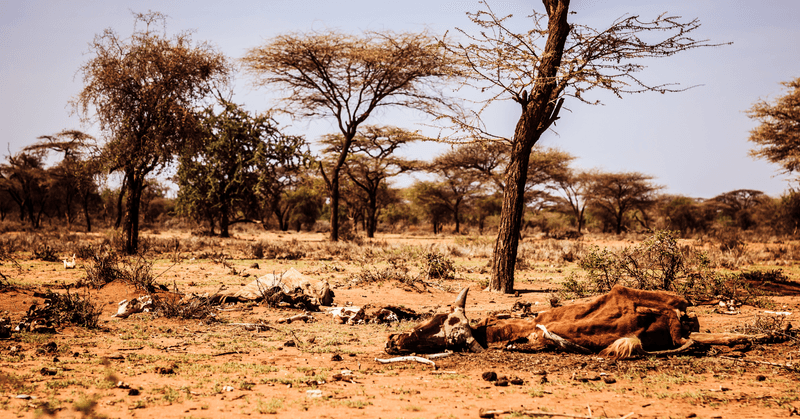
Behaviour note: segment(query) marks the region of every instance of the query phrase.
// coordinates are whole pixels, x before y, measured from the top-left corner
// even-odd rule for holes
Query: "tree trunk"
[[[330,235],[330,241],[339,241],[339,201],[340,197],[339,184],[339,171],[337,167],[333,171],[330,181],[330,196],[331,200],[330,205],[330,222],[331,226]]]
[[[229,218],[229,207],[226,199],[223,199],[223,204],[220,211],[220,237],[226,238],[230,237],[229,232],[230,219]]]
[[[514,293],[514,273],[521,227],[523,218],[525,185],[527,180],[527,170],[532,143],[530,147],[525,147],[519,142],[515,142],[507,172],[506,185],[504,192],[499,229],[493,257],[493,272],[489,289],[503,293]],[[524,128],[518,125],[518,130]]]
[[[564,48],[570,29],[567,19],[569,12],[569,0],[542,0],[548,12],[548,34],[544,52],[541,55],[537,75],[528,100],[521,99],[522,113],[515,129],[510,162],[507,171],[499,231],[494,251],[490,289],[497,292],[514,293],[514,272],[524,207],[524,192],[531,149],[541,136],[556,119],[563,99],[558,99],[559,93],[557,79]]]
[[[366,227],[367,237],[369,238],[373,238],[376,230],[377,222],[377,190],[374,195],[370,193],[369,201],[369,205],[367,211]]]
[[[123,177],[123,182],[120,188],[118,197],[117,198],[117,204],[116,209],[117,211],[115,225],[115,229],[121,228],[120,227],[123,216],[123,212],[122,207],[123,198],[127,191],[127,176]]]
[[[91,220],[89,212],[89,195],[87,194],[82,197],[82,207],[84,214],[86,224],[86,228],[87,232],[91,232]]]
[[[127,192],[125,221],[123,229],[125,240],[125,250],[127,254],[132,255],[138,253],[139,233],[139,214],[141,197],[144,186],[143,179],[139,178],[136,174],[131,174],[128,179]]]

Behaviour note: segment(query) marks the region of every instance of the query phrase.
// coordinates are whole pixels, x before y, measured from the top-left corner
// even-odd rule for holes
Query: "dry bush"
[[[429,279],[455,279],[455,267],[453,261],[443,254],[436,251],[431,250],[424,255],[425,261],[425,271]]]
[[[35,249],[32,256],[36,259],[48,262],[55,262],[60,261],[58,257],[55,250],[49,245],[45,244],[41,244]]]
[[[122,262],[118,266],[118,277],[127,283],[141,290],[148,292],[153,292],[156,287],[155,281],[156,277],[153,275],[152,270],[153,263],[144,259],[143,257],[138,257],[120,261]]]
[[[793,328],[786,315],[776,314],[756,314],[751,322],[736,326],[731,329],[732,332],[751,335],[766,334],[772,337],[777,341],[785,341],[789,340],[795,345],[800,344],[800,338],[798,330]]]
[[[120,259],[116,252],[112,249],[101,247],[96,250],[91,256],[88,261],[84,266],[87,275],[85,281],[90,286],[96,288],[100,288],[109,283],[121,278]]]
[[[215,311],[208,296],[193,296],[190,298],[179,299],[170,297],[162,298],[156,295],[154,299],[154,304],[156,308],[155,313],[156,315],[168,318],[190,319],[195,320],[202,320],[208,323],[218,321]]]
[[[88,328],[96,328],[98,325],[98,320],[102,310],[93,303],[94,299],[86,290],[83,295],[71,294],[68,288],[65,294],[61,294],[48,290],[44,297],[44,304],[40,306],[31,307],[25,319],[32,320],[35,318],[45,319],[48,323],[57,324],[63,324],[67,323]]]
[[[713,271],[711,262],[705,253],[678,244],[673,233],[669,231],[658,231],[637,245],[624,248],[616,251],[594,247],[579,263],[580,267],[587,271],[586,279],[571,275],[562,286],[562,292],[582,296],[607,292],[617,284],[637,289],[670,291],[694,300],[733,300],[739,303],[762,307],[769,304],[760,291],[751,286],[743,274],[721,274]]]

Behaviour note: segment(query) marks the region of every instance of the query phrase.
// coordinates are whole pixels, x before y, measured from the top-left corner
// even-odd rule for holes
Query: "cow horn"
[[[470,287],[465,287],[467,288],[462,289],[458,295],[453,305],[457,308],[465,309],[466,299],[469,288]]]

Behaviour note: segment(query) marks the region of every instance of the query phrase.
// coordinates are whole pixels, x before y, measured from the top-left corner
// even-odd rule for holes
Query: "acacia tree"
[[[651,184],[652,177],[636,172],[628,173],[596,173],[591,176],[591,182],[589,186],[589,204],[599,210],[603,216],[612,221],[614,229],[617,235],[623,231],[625,216],[638,209],[643,215],[644,219],[639,222],[646,222],[646,211],[655,201],[655,193],[662,187]]]
[[[350,157],[346,161],[345,171],[347,175],[353,184],[363,192],[366,212],[365,216],[367,237],[373,238],[377,227],[377,221],[379,213],[379,193],[385,189],[387,179],[408,171],[414,170],[419,167],[419,162],[400,157],[394,154],[398,149],[410,143],[426,139],[416,132],[411,132],[397,127],[381,126],[364,126],[352,140]],[[342,134],[324,136],[322,142],[328,146],[322,151],[335,156],[341,155],[341,150],[345,142]]]
[[[746,230],[752,227],[757,223],[755,213],[756,207],[771,200],[761,191],[746,189],[738,189],[718,195],[710,201],[720,204],[722,213],[727,216],[741,229]]]
[[[242,60],[258,86],[282,89],[285,108],[295,116],[304,118],[333,117],[343,138],[338,157],[328,165],[319,162],[321,172],[330,193],[331,223],[330,239],[337,242],[339,223],[339,179],[359,127],[377,110],[390,107],[403,107],[429,112],[449,104],[440,88],[440,82],[448,81],[459,68],[435,38],[426,33],[365,32],[360,37],[329,31],[282,35],[274,38],[262,46],[249,50]]]
[[[560,192],[559,201],[568,208],[568,212],[574,217],[577,233],[580,234],[585,224],[585,213],[591,181],[592,173],[569,168],[557,174],[553,180],[556,189]]]
[[[195,134],[196,120],[195,109],[198,102],[211,92],[213,85],[225,84],[229,66],[224,56],[206,43],[194,44],[188,31],[168,38],[164,25],[166,16],[155,11],[144,14],[135,14],[134,30],[130,38],[123,38],[110,28],[97,35],[89,45],[93,57],[80,68],[85,87],[72,101],[73,108],[86,120],[95,119],[106,137],[102,157],[109,171],[121,171],[125,177],[126,207],[123,231],[125,238],[125,251],[130,254],[136,253],[138,249],[140,203],[146,177],[166,166]],[[163,25],[161,31],[154,28],[159,24]]]
[[[638,78],[636,73],[645,68],[637,59],[669,56],[681,51],[708,45],[707,41],[699,41],[689,37],[700,25],[697,20],[683,21],[679,18],[663,14],[650,21],[641,19],[635,15],[626,15],[612,22],[608,28],[601,30],[568,22],[570,0],[542,0],[546,13],[532,11],[533,28],[526,33],[514,33],[505,23],[510,16],[499,17],[483,2],[486,9],[468,16],[481,29],[477,36],[461,30],[470,43],[451,45],[450,49],[466,61],[472,72],[472,87],[493,92],[481,110],[494,101],[511,99],[521,106],[521,114],[510,141],[511,147],[499,231],[494,251],[494,262],[490,290],[513,294],[514,273],[520,230],[523,217],[525,186],[527,182],[527,168],[532,147],[557,119],[565,98],[570,97],[588,103],[584,94],[595,89],[609,90],[616,95],[649,91],[665,92],[682,90],[668,85],[650,85]],[[451,118],[457,126],[471,131],[472,135],[498,139],[480,124],[480,111],[468,119],[459,115]]]
[[[749,140],[758,146],[750,152],[752,156],[766,158],[769,162],[781,164],[787,173],[796,172],[800,167],[800,77],[791,81],[781,83],[789,89],[788,93],[778,98],[775,102],[771,103],[762,100],[754,104],[748,112],[749,117],[758,121],[760,125],[751,130]]]
[[[25,150],[40,151],[52,150],[63,154],[62,160],[50,170],[52,176],[58,179],[58,188],[62,194],[68,225],[72,223],[71,214],[73,204],[72,200],[76,198],[83,212],[87,232],[91,232],[92,226],[89,208],[93,200],[99,200],[97,177],[100,175],[100,164],[97,158],[97,146],[93,137],[80,131],[74,130],[65,130],[53,135],[39,136],[40,141],[25,148]]]
[[[24,150],[14,155],[6,156],[7,163],[0,165],[0,188],[18,205],[20,222],[27,219],[32,228],[38,229],[50,195],[52,179],[44,165],[44,152],[40,150]]]

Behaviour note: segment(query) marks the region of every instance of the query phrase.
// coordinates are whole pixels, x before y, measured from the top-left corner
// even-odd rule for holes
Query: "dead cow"
[[[474,326],[470,326],[464,312],[467,289],[462,290],[449,314],[439,314],[409,332],[391,335],[385,351],[392,354],[441,352],[446,349],[479,352],[485,348],[522,340],[541,345],[555,345],[574,352],[592,353],[600,351],[602,355],[617,359],[646,351],[668,350],[692,344],[687,338],[691,332],[699,330],[696,318],[685,314],[689,303],[686,299],[665,292],[643,291],[616,285],[610,292],[585,303],[563,306],[539,313],[535,319],[499,319],[491,317],[482,320]]]

